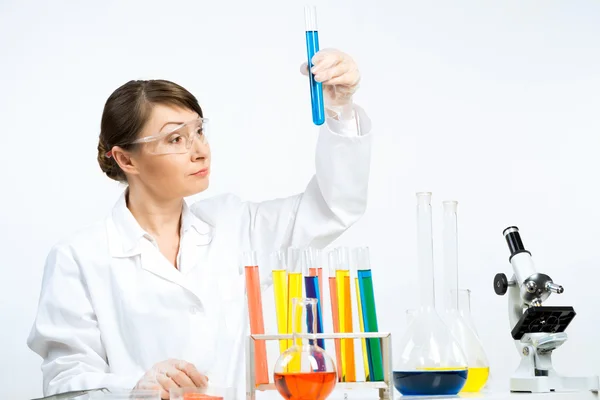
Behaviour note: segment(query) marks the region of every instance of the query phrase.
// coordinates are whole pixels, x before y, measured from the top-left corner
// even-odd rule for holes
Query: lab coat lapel
[[[198,290],[198,285],[194,285],[188,278],[167,261],[167,259],[156,249],[146,249],[141,252],[141,265],[143,269],[173,283],[178,285],[192,293],[201,303],[203,301]]]
[[[192,270],[200,263],[206,263],[208,260],[202,260],[200,247],[204,247],[211,243],[213,235],[213,227],[194,215],[184,201],[182,212],[182,225],[180,246],[183,250],[180,259],[180,267],[185,263],[183,271],[178,270],[161,254],[159,249],[151,242],[151,236],[141,228],[126,206],[126,190],[114,206],[112,214],[107,223],[107,232],[109,240],[109,248],[113,257],[132,257],[140,255],[141,267],[145,270],[182,287],[192,293],[196,298],[202,302],[202,297],[206,298],[201,283],[187,275],[188,269]]]

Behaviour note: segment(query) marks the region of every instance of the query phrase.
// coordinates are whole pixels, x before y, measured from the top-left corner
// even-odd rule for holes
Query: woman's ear
[[[136,164],[133,159],[130,151],[125,150],[118,146],[114,146],[111,151],[113,157],[123,172],[128,175],[135,175],[139,174]]]

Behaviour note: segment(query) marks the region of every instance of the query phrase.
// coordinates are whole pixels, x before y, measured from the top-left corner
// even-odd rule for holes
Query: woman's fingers
[[[192,381],[196,387],[206,387],[208,384],[208,378],[204,375],[199,372],[193,364],[184,362],[185,363],[181,363],[177,366],[179,370],[183,371]]]

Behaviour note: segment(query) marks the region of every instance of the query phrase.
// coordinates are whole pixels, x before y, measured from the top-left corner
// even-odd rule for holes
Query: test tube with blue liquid
[[[316,316],[317,320],[316,323],[317,333],[323,333],[322,302],[322,296],[321,287],[317,270],[321,259],[321,254],[318,249],[310,248],[305,248],[302,254],[303,271],[306,297],[309,298],[313,298],[317,300],[316,309],[317,314]],[[317,339],[317,345],[323,349],[325,349],[324,339]],[[306,322],[311,326],[313,326],[311,320]]]
[[[311,102],[313,123],[316,125],[322,125],[325,121],[325,116],[323,92],[322,83],[315,81],[314,74],[310,71],[313,66],[312,59],[319,50],[319,43],[317,21],[316,10],[316,6],[305,6],[306,42],[308,61],[308,72],[310,83]]]

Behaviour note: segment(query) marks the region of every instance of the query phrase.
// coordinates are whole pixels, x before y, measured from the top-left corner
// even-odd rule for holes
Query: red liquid
[[[275,386],[280,394],[287,400],[324,400],[330,395],[334,388],[336,383],[336,372],[308,372],[306,373],[275,373],[274,378]]]
[[[262,300],[260,288],[260,283],[258,266],[245,266],[246,286],[250,324],[250,329],[252,334],[264,334],[265,332],[263,315]],[[255,340],[255,361],[256,383],[257,385],[269,383],[266,346],[265,340]]]

